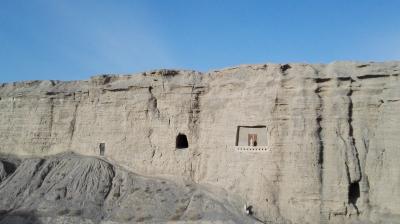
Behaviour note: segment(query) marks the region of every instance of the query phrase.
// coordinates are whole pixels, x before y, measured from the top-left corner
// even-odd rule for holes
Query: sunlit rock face
[[[385,222],[400,223],[400,172],[399,168],[400,150],[400,62],[370,63],[339,62],[328,64],[278,64],[246,65],[204,73],[189,71],[159,70],[126,76],[108,75],[96,76],[86,81],[34,81],[2,84],[0,88],[0,153],[22,156],[41,156],[71,151],[87,155],[102,155],[107,159],[142,175],[154,176],[169,175],[182,177],[200,184],[223,189],[252,207],[253,215],[263,221],[278,223],[308,223]],[[5,178],[7,172],[0,165],[0,179]]]

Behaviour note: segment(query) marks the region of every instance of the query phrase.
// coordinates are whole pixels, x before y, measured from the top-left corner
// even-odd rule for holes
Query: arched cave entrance
[[[187,136],[184,134],[179,133],[177,137],[176,138],[176,147],[177,149],[181,149],[188,148],[188,143]]]

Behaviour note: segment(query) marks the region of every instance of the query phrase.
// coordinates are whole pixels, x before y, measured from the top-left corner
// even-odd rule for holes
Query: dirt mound
[[[192,222],[255,223],[252,219],[244,215],[237,209],[238,205],[228,198],[212,193],[204,188],[193,183],[172,181],[165,179],[144,177],[125,170],[99,158],[89,157],[72,154],[62,154],[50,157],[22,159],[20,163],[3,159],[0,164],[0,223],[129,223],[144,222],[149,223],[172,222]]]

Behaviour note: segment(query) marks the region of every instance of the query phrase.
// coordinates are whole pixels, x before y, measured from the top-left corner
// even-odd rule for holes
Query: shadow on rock
[[[16,170],[17,166],[17,165],[11,162],[3,160],[3,161],[0,160],[3,164],[5,171],[7,174],[11,174]]]
[[[0,224],[42,224],[42,223],[33,211],[26,211],[10,212],[8,213],[4,211],[0,211]]]

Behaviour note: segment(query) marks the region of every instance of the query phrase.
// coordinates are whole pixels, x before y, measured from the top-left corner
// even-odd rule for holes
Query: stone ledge
[[[271,148],[267,146],[233,146],[233,149],[237,151],[247,151],[262,152],[271,151]]]

